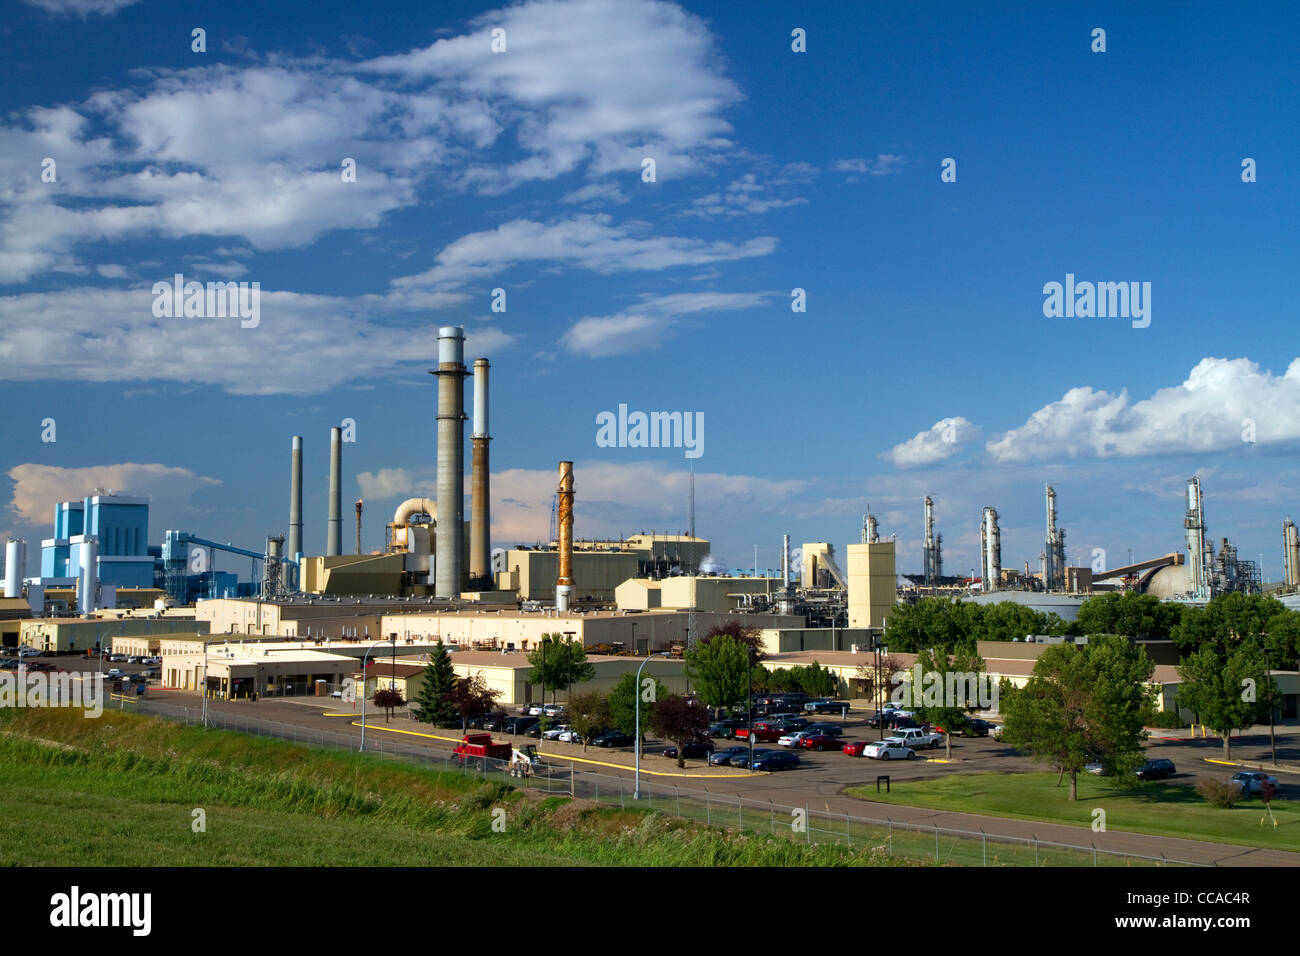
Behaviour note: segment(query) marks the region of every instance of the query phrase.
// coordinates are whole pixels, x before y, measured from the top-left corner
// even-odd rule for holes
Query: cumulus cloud
[[[722,191],[713,192],[694,200],[689,214],[705,218],[761,214],[772,210],[807,204],[804,197],[780,195],[779,191],[790,183],[790,177],[784,175],[773,180],[751,171],[730,182]]]
[[[980,431],[978,427],[963,417],[958,416],[943,419],[935,423],[930,429],[920,432],[910,439],[895,446],[879,456],[902,468],[907,468],[935,463],[954,456],[970,441],[977,437]]]
[[[220,64],[147,72],[138,88],[102,90],[81,103],[27,109],[0,128],[0,282],[21,282],[52,271],[85,271],[78,251],[88,243],[142,238],[239,237],[258,250],[302,247],[331,231],[375,228],[389,212],[416,204],[424,184],[497,193],[528,183],[576,173],[594,185],[572,191],[573,201],[617,200],[613,177],[639,174],[642,157],[654,156],[661,179],[703,171],[733,148],[722,112],[741,97],[725,76],[705,22],[674,5],[650,0],[535,0],[478,17],[465,33],[407,53],[355,63],[335,59],[279,57],[247,66]],[[119,0],[40,0],[45,5],[85,11],[117,4]],[[58,163],[57,190],[43,182],[30,157],[53,157]],[[508,54],[492,54],[490,30],[507,29]],[[356,160],[356,181],[343,182],[338,164],[343,156]]]
[[[39,527],[52,527],[55,506],[59,501],[80,499],[93,493],[94,488],[112,489],[120,494],[149,497],[151,504],[151,521],[157,538],[157,528],[190,512],[192,496],[199,491],[222,484],[218,479],[198,475],[188,469],[153,463],[127,463],[71,468],[29,463],[15,466],[7,473],[14,483],[13,497],[9,506],[10,512],[23,522]]]
[[[662,296],[645,295],[634,309],[607,316],[581,318],[563,336],[563,344],[569,351],[591,357],[603,357],[658,348],[681,317],[697,313],[740,310],[761,306],[767,299],[767,293],[685,293]]]
[[[863,175],[883,176],[900,172],[905,160],[902,155],[894,154],[878,154],[874,160],[862,158],[853,158],[837,160],[831,165],[834,171]]]
[[[1060,399],[1034,412],[1024,424],[990,440],[985,447],[992,460],[1003,465],[1044,459],[1125,457],[1215,451],[1241,447],[1249,431],[1260,446],[1300,440],[1300,359],[1292,360],[1284,375],[1275,375],[1247,359],[1204,358],[1193,368],[1182,385],[1158,390],[1150,398],[1132,403],[1126,390],[1115,394],[1085,386],[1071,389]]]

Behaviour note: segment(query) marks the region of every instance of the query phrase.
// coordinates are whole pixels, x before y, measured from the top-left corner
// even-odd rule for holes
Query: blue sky
[[[780,540],[854,542],[867,504],[900,543],[899,570],[920,570],[921,497],[933,495],[949,571],[974,565],[980,508],[993,504],[1002,516],[1004,565],[1036,564],[1043,537],[1042,483],[1055,485],[1072,562],[1105,547],[1111,565],[1182,547],[1182,481],[1202,475],[1209,529],[1278,576],[1280,521],[1297,507],[1300,383],[1295,333],[1299,131],[1294,5],[1128,4],[710,4],[596,0],[494,6],[467,4],[223,3],[209,8],[116,0],[31,0],[10,4],[0,35],[0,269],[1,533],[48,536],[52,501],[105,486],[154,496],[153,539],[170,526],[259,549],[265,534],[286,530],[289,436],[306,436],[306,548],[323,549],[328,427],[352,417],[358,441],[345,447],[346,495],[366,498],[368,549],[398,500],[432,492],[435,328],[458,323],[493,365],[494,545],[545,536],[558,459],[575,460],[579,537],[685,528],[687,464],[681,449],[598,448],[595,416],[619,408],[703,412],[705,452],[697,461],[697,526],[724,565],[776,564]],[[260,282],[260,323],[153,316],[151,286],[179,271],[191,280]],[[1042,287],[1070,273],[1080,281],[1151,282],[1151,320],[1044,317]],[[342,158],[357,160],[356,183],[341,182]],[[192,28],[205,29],[207,53],[191,52]],[[957,182],[940,182],[944,158],[956,159]],[[792,29],[806,30],[807,53],[791,51]],[[792,289],[806,290],[807,312],[791,312]],[[40,441],[44,418],[56,419],[57,442]],[[506,289],[506,312],[491,312],[492,289]],[[1256,160],[1257,182],[1242,183],[1243,158]],[[490,51],[495,27],[506,29],[506,52]],[[1091,52],[1095,27],[1106,29],[1106,52]],[[644,157],[656,159],[656,182],[642,182]],[[40,179],[45,157],[56,160],[56,182]]]

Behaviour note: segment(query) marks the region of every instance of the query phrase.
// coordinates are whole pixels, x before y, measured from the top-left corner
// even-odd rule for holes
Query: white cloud
[[[604,274],[632,271],[656,271],[679,266],[693,266],[769,255],[776,249],[777,239],[763,235],[738,244],[675,236],[653,236],[644,223],[615,224],[609,215],[598,214],[577,216],[548,223],[519,219],[505,223],[495,229],[473,233],[455,240],[438,253],[434,267],[422,273],[393,280],[395,288],[404,289],[425,287],[451,289],[491,276],[520,262],[556,262]]]
[[[978,436],[980,429],[962,416],[946,418],[935,423],[930,429],[920,432],[910,439],[895,446],[879,456],[902,468],[906,468],[929,464],[949,458],[958,453],[964,445]]]
[[[766,293],[685,293],[662,296],[643,296],[641,301],[634,309],[607,316],[581,318],[563,336],[563,344],[569,351],[593,357],[601,357],[653,349],[661,345],[680,316],[706,312],[740,310],[761,306],[767,299]]]
[[[369,383],[398,371],[421,372],[436,361],[436,325],[397,323],[383,317],[405,303],[380,297],[333,297],[262,289],[259,326],[241,329],[240,319],[154,318],[150,287],[129,290],[86,288],[0,297],[0,358],[11,381],[30,381],[49,378],[54,357],[61,376],[86,381],[172,381],[190,385],[214,385],[236,394],[318,394],[351,382]],[[507,348],[515,338],[495,328],[470,329],[466,336],[475,352],[488,353]]]
[[[22,0],[27,4],[44,10],[55,15],[77,15],[85,17],[91,14],[104,15],[114,15],[118,10],[139,2],[139,0]]]
[[[1048,459],[1092,457],[1104,458],[1216,451],[1242,447],[1246,420],[1253,420],[1256,443],[1266,445],[1300,440],[1300,359],[1293,360],[1284,375],[1276,376],[1247,359],[1203,358],[1180,386],[1158,390],[1152,397],[1131,404],[1127,391],[1115,394],[1086,387],[1071,388],[1062,398],[1034,412],[1023,425],[989,441],[985,447],[993,461],[1003,464]]]
[[[8,509],[19,519],[38,528],[52,528],[55,505],[60,501],[84,498],[98,488],[112,489],[122,495],[147,496],[151,501],[151,523],[157,538],[157,528],[190,512],[192,495],[203,489],[220,485],[220,480],[195,474],[188,469],[152,463],[126,463],[74,468],[28,463],[12,467],[7,474],[14,482],[13,497]]]
[[[837,160],[831,165],[834,171],[877,176],[881,176],[899,173],[906,159],[901,155],[895,154],[877,154],[876,159],[854,158]]]

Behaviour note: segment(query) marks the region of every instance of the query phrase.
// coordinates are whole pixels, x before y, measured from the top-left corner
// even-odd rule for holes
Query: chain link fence
[[[530,774],[512,771],[509,760],[487,757],[461,757],[450,750],[384,738],[381,732],[366,735],[365,751],[380,760],[398,760],[436,770],[459,773],[625,809],[640,808],[727,829],[778,836],[818,845],[839,845],[864,849],[880,856],[966,866],[1200,867],[1213,865],[1058,842],[837,813],[655,782],[643,778],[637,791],[633,779],[551,763]],[[328,749],[356,751],[359,737],[295,724],[208,710],[207,726]],[[199,709],[136,698],[127,708],[194,727],[203,724]]]

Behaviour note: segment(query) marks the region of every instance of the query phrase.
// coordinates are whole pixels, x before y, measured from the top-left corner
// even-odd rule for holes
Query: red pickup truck
[[[734,735],[737,740],[748,740],[752,731],[755,740],[761,742],[777,742],[783,734],[782,730],[772,724],[759,722],[754,724],[752,728],[742,727],[736,728]]]

